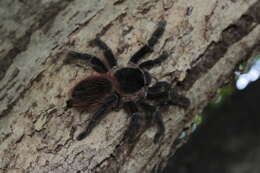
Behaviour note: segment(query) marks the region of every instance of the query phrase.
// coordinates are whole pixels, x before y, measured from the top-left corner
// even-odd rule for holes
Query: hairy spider
[[[152,52],[154,46],[162,35],[165,29],[166,21],[162,20],[158,24],[151,37],[146,44],[139,49],[130,59],[126,67],[121,67],[117,65],[117,61],[114,56],[111,49],[101,40],[98,37],[90,42],[91,45],[99,47],[103,52],[107,65],[98,58],[93,55],[71,51],[68,53],[69,61],[72,58],[80,59],[85,61],[99,74],[92,75],[80,81],[71,89],[69,98],[67,102],[67,108],[76,107],[74,108],[94,109],[94,112],[90,121],[84,131],[79,134],[76,140],[81,140],[86,137],[108,112],[112,110],[123,108],[130,114],[131,120],[126,135],[132,140],[135,136],[140,126],[140,117],[139,108],[140,108],[150,115],[152,120],[158,124],[158,130],[154,138],[154,142],[158,142],[165,130],[160,111],[161,106],[176,105],[186,107],[189,105],[189,100],[185,97],[177,94],[171,86],[171,84],[165,81],[160,81],[150,86],[152,82],[152,77],[148,70],[161,63],[168,58],[169,54],[167,52],[163,52],[160,56],[152,60],[145,61],[138,64],[145,54]],[[150,100],[157,103],[152,105],[145,100]]]

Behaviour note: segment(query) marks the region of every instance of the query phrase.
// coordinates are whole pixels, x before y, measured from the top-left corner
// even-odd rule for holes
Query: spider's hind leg
[[[65,108],[64,107],[65,111],[73,107],[73,104],[71,99],[70,99],[66,101]]]
[[[150,38],[147,42],[147,44],[142,47],[130,58],[129,62],[136,64],[140,59],[144,57],[144,55],[153,51],[153,48],[154,46],[158,41],[163,34],[165,30],[166,22],[165,20],[161,20],[158,24],[156,29],[152,34]]]
[[[84,53],[74,52],[76,51],[70,51],[69,53],[68,51],[68,56],[65,60],[64,63],[67,64],[72,62],[74,60],[70,58],[73,58],[85,61],[87,64],[91,65],[94,70],[99,73],[104,73],[108,72],[108,69],[107,68],[102,61],[98,58],[96,56]]]
[[[90,43],[92,46],[95,45],[104,51],[103,52],[103,53],[110,67],[111,68],[117,65],[117,60],[116,60],[112,51],[105,42],[100,39],[101,38],[97,38],[91,41],[90,42]]]
[[[77,140],[81,140],[88,136],[93,129],[107,114],[109,110],[119,102],[119,96],[115,93],[111,95],[106,97],[103,104],[102,104],[94,114],[91,119],[90,122],[83,132],[82,132],[78,135]]]

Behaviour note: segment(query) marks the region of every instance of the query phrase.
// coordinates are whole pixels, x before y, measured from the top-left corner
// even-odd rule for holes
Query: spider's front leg
[[[125,133],[125,134],[124,138],[126,138],[130,144],[131,143],[134,142],[137,136],[139,130],[141,126],[140,122],[141,124],[140,114],[137,107],[136,103],[129,101],[131,102],[128,102],[124,103],[124,108],[131,117],[131,120],[127,130]]]
[[[153,121],[157,124],[158,130],[155,135],[154,138],[154,143],[158,143],[162,137],[165,131],[165,128],[160,111],[160,107],[158,106],[153,106],[147,103],[143,102],[141,102],[140,105],[145,111],[148,115],[147,119],[149,124],[151,121],[151,120]]]
[[[189,107],[190,103],[190,100],[186,97],[182,95],[181,95],[178,93],[172,88],[171,88],[169,92],[170,98],[168,101],[169,104],[172,105],[176,105],[180,107],[185,108],[185,109]]]
[[[159,82],[158,82],[148,89],[147,99],[154,100],[156,100],[159,104],[160,106],[169,105],[176,105],[181,107],[186,108],[190,105],[190,100],[186,97],[179,94],[172,88],[170,83],[163,81]]]
[[[158,58],[151,60],[146,61],[140,64],[139,67],[143,69],[149,70],[154,67],[154,66],[159,65],[169,57],[169,53],[165,52],[163,52]]]
[[[115,93],[113,93],[113,94],[105,98],[104,102],[103,103],[97,110],[93,115],[91,120],[90,121],[90,122],[83,132],[81,132],[77,138],[77,140],[81,140],[85,138],[93,129],[105,116],[110,109],[116,105],[118,105],[119,101],[119,95],[118,95]]]
[[[145,45],[140,48],[130,59],[129,61],[132,63],[137,64],[139,60],[144,57],[147,53],[151,53],[153,50],[154,45],[158,42],[159,39],[163,34],[165,30],[166,25],[166,21],[165,20],[161,20],[158,24],[156,29],[155,30],[152,34],[150,38]]]

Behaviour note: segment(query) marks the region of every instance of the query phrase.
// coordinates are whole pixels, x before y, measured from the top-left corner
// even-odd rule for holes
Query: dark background
[[[220,106],[209,106],[204,110],[202,123],[198,128],[191,136],[188,142],[180,148],[170,160],[166,168],[162,173],[260,173],[260,110],[260,79],[258,81],[250,84],[245,90],[233,92]]]

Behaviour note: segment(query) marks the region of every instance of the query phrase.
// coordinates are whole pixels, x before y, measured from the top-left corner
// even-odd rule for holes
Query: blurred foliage
[[[235,88],[232,82],[229,83],[229,84],[222,88],[219,88],[217,91],[217,96],[214,100],[210,102],[209,106],[215,108],[213,107],[218,107],[223,103],[225,99],[229,97],[235,90]]]
[[[260,59],[260,54],[256,56],[255,59],[256,60]]]
[[[203,115],[201,114],[197,114],[195,118],[194,124],[199,125],[202,123],[203,119]]]

